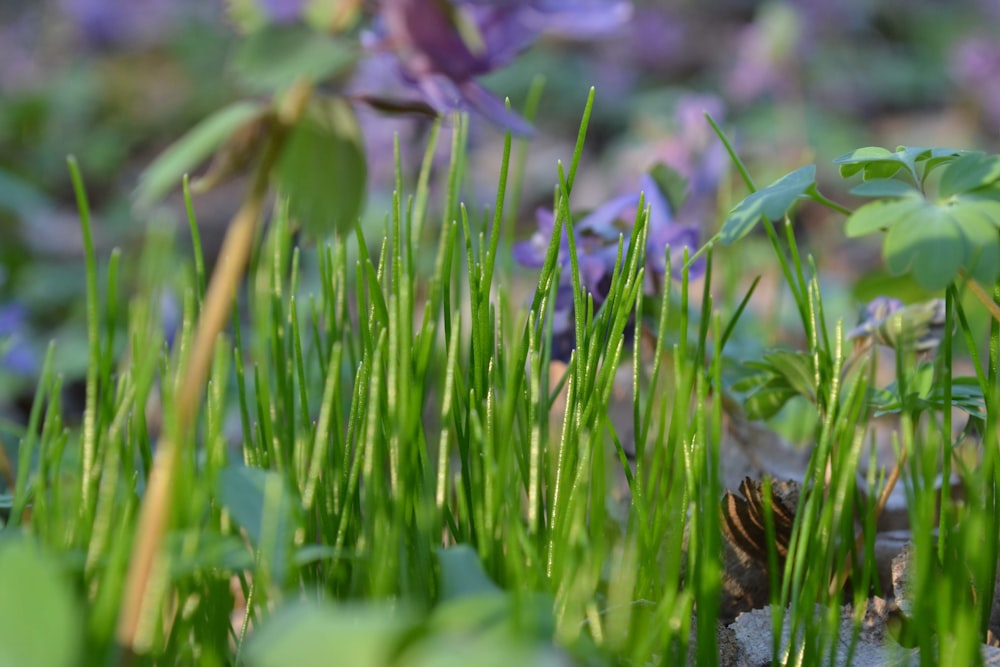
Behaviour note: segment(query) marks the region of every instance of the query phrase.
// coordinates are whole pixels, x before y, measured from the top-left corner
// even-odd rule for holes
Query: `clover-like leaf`
[[[929,204],[918,208],[910,214],[904,224],[895,224],[889,229],[883,247],[883,253],[887,266],[892,273],[899,274],[912,270],[914,279],[923,287],[930,290],[943,288],[953,280],[967,255],[967,242],[961,228],[945,207]]]
[[[911,194],[902,199],[892,200],[878,200],[864,205],[852,213],[847,222],[845,231],[848,237],[858,237],[877,231],[887,229],[897,224],[927,205],[926,200],[915,191],[911,190]]]
[[[995,222],[982,214],[978,209],[959,205],[950,207],[953,218],[959,226],[965,238],[965,259],[963,263],[964,268],[974,279],[982,284],[993,284],[1000,275],[1000,235]]]
[[[179,185],[184,175],[196,168],[210,156],[233,134],[248,123],[254,122],[266,109],[261,103],[241,101],[222,108],[201,121],[154,160],[141,174],[135,196],[136,206],[141,209],[149,207]]]
[[[342,98],[314,98],[289,138],[276,167],[275,176],[279,190],[289,198],[290,213],[309,231],[318,235],[332,228],[347,232],[351,229],[360,213],[366,189],[366,166],[360,128],[350,105]]]
[[[357,57],[357,51],[349,43],[303,25],[288,25],[284,26],[269,26],[253,33],[240,44],[230,64],[230,69],[246,89],[252,92],[272,92],[285,88],[297,79],[306,78],[312,82],[317,82],[335,75],[353,65]]]
[[[941,197],[949,197],[956,194],[971,191],[995,183],[1000,177],[1000,155],[989,155],[979,152],[965,154],[952,162],[942,174],[939,190]]]
[[[924,177],[932,169],[953,159],[962,153],[952,149],[899,146],[895,152],[881,147],[864,147],[835,158],[834,163],[840,165],[840,173],[845,179],[861,172],[864,180],[881,179],[889,179],[896,175],[901,169],[905,169],[911,180],[917,183],[921,178],[917,165],[923,163]]]
[[[857,196],[870,197],[900,197],[912,194],[919,194],[913,185],[907,183],[901,180],[892,178],[879,178],[864,181],[850,190],[850,193]]]
[[[816,165],[806,165],[782,177],[771,184],[749,195],[732,209],[719,234],[721,241],[728,245],[746,236],[764,215],[770,220],[781,219],[799,198],[806,196],[815,185]]]

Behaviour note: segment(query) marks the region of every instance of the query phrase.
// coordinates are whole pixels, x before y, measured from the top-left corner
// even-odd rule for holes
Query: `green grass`
[[[575,279],[577,349],[560,377],[550,376],[551,313],[558,275],[555,252],[564,226],[575,249],[570,210],[592,95],[572,160],[554,174],[555,232],[530,305],[511,301],[509,250],[508,169],[514,148],[507,137],[495,202],[483,213],[460,203],[465,170],[466,121],[456,118],[443,201],[432,203],[429,185],[435,143],[443,134],[436,125],[412,196],[397,158],[396,192],[381,235],[363,232],[297,245],[287,205],[279,200],[253,247],[240,300],[224,302],[225,332],[213,341],[202,384],[186,382],[212,292],[189,200],[194,259],[180,273],[172,241],[151,235],[134,295],[121,284],[122,265],[135,260],[116,252],[99,272],[80,170],[71,162],[86,243],[89,356],[83,424],[72,428],[61,417],[59,370],[47,356],[27,427],[22,434],[9,520],[0,537],[0,583],[21,596],[0,595],[0,642],[25,664],[332,664],[372,665],[545,664],[559,650],[583,664],[681,664],[689,654],[701,665],[718,664],[719,593],[723,574],[719,507],[725,349],[745,303],[714,303],[711,280],[690,303],[686,284],[653,298],[643,293],[645,216],[639,214],[627,252],[620,252],[608,300],[599,310]],[[842,326],[827,321],[815,265],[799,250],[790,221],[766,222],[766,233],[800,316],[820,418],[786,568],[772,578],[775,629],[788,620],[795,640],[784,650],[790,664],[827,664],[838,639],[841,595],[831,583],[851,569],[856,610],[863,606],[873,579],[874,499],[859,495],[856,471],[866,452],[872,378],[865,365],[846,373]],[[975,664],[989,612],[997,559],[997,451],[989,446],[975,467],[951,461],[951,419],[913,401],[903,403],[898,436],[915,549],[911,637],[927,664]],[[150,569],[131,578],[148,527],[139,521],[157,471],[170,464],[162,540],[150,553]],[[608,408],[621,365],[631,363],[631,425],[637,436],[635,469],[624,460],[620,417]],[[996,442],[996,390],[1000,335],[994,323],[988,358],[977,379],[987,400],[983,442]],[[179,290],[185,316],[171,348],[166,345],[157,303],[167,286]],[[953,335],[949,325],[934,372],[949,402]],[[734,285],[735,248],[705,251],[726,285]],[[965,487],[964,500],[935,489],[940,466],[955,467]],[[643,312],[654,348],[626,340],[627,323],[632,313]],[[975,338],[951,289],[947,316],[960,335]],[[903,395],[917,361],[901,353],[896,362]],[[630,490],[627,509],[609,502],[614,484]],[[436,253],[429,275],[416,259]]]

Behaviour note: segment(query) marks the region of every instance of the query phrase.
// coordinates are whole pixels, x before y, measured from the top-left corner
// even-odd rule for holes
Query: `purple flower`
[[[581,286],[594,296],[595,305],[600,306],[608,295],[617,258],[619,237],[624,236],[623,255],[628,250],[629,234],[636,218],[637,208],[642,198],[649,209],[646,245],[646,293],[651,294],[661,288],[666,270],[666,250],[669,246],[671,277],[679,280],[683,274],[685,249],[692,254],[698,245],[698,231],[696,227],[677,224],[672,215],[669,202],[653,178],[646,173],[641,180],[642,190],[617,197],[596,208],[573,225],[575,235]],[[559,335],[572,335],[572,326],[561,329],[555,325],[572,322],[572,278],[567,231],[563,227],[557,261],[561,267],[560,281],[554,306],[554,339],[560,340]],[[554,228],[554,217],[551,211],[541,209],[536,212],[538,230],[527,240],[516,244],[512,250],[515,260],[522,265],[534,268],[541,268]],[[697,279],[705,273],[705,261],[700,259],[687,268],[689,279]],[[553,357],[566,359],[555,354],[563,345],[553,342]]]
[[[862,345],[867,341],[873,341],[879,344],[894,348],[901,343],[912,344],[916,351],[927,351],[936,348],[943,338],[946,315],[945,300],[940,298],[914,304],[906,305],[898,299],[887,297],[878,297],[864,306],[861,312],[859,324],[847,333],[847,340],[856,340],[856,345]]]
[[[297,22],[302,16],[306,8],[307,0],[257,0],[257,3],[269,21],[275,24],[284,24]]]
[[[88,44],[98,47],[108,47],[126,45],[133,46],[159,42],[173,28],[176,19],[184,12],[192,13],[194,5],[190,2],[181,2],[166,0],[149,0],[145,2],[135,2],[131,0],[60,0],[61,10],[72,20],[80,34]]]
[[[993,128],[1000,127],[1000,82],[995,74],[1000,70],[1000,40],[978,37],[973,37],[960,42],[955,48],[951,57],[951,69],[959,90],[969,98],[978,109],[989,126]]]
[[[426,101],[440,114],[455,110],[473,110],[500,126],[520,135],[531,134],[532,128],[522,117],[507,110],[503,102],[480,85],[475,79],[510,63],[516,55],[532,44],[542,33],[549,33],[588,38],[609,33],[627,20],[631,7],[625,0],[468,0],[453,3],[443,0],[383,0],[380,16],[380,35],[368,43],[378,49],[392,49],[399,72],[404,81],[419,90]],[[373,98],[365,88],[374,82],[362,80],[358,91],[364,97]]]
[[[33,351],[24,336],[24,331],[26,327],[26,311],[20,304],[12,303],[0,307],[0,369],[19,375],[29,375],[36,371],[37,361]]]

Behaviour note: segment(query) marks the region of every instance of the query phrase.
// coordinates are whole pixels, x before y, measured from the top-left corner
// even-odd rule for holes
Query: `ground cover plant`
[[[205,116],[145,167],[135,194],[134,210],[155,220],[160,199],[182,192],[189,237],[152,225],[139,245],[102,252],[96,243],[86,162],[68,161],[84,254],[85,358],[82,417],[74,423],[57,339],[41,360],[26,420],[0,422],[1,437],[15,441],[16,458],[0,450],[6,492],[0,497],[0,664],[384,665],[519,664],[886,664],[919,655],[920,664],[978,664],[1000,623],[993,609],[998,555],[996,415],[1000,338],[1000,156],[966,148],[844,146],[833,163],[861,203],[841,204],[821,192],[815,164],[800,166],[761,188],[717,110],[699,109],[690,125],[703,133],[689,172],[653,160],[623,195],[594,203],[581,186],[603,93],[587,85],[572,152],[551,166],[533,230],[517,229],[519,204],[532,189],[531,150],[543,133],[547,80],[535,78],[519,111],[487,90],[478,78],[508,64],[545,30],[589,40],[627,20],[627,3],[462,4],[391,0],[372,17],[359,3],[231,3],[232,18],[243,32],[230,70],[249,95]],[[910,279],[918,298],[870,300],[857,323],[829,316],[829,286],[799,222],[808,205],[832,210],[845,237],[880,236],[886,275]],[[421,160],[411,169],[397,135],[388,161],[363,143],[359,106],[425,122]],[[216,256],[204,251],[199,197],[235,177],[245,186]],[[470,154],[470,126],[479,121],[504,139],[487,155],[496,176],[484,192]],[[392,91],[354,89],[350,76],[383,56],[396,68]],[[769,316],[758,308],[765,286],[747,270],[751,255],[770,266],[786,303]],[[379,160],[390,163],[390,196],[363,200]],[[763,610],[763,659],[744,640],[752,610]],[[779,345],[757,345],[753,338],[779,321],[794,333]],[[801,448],[786,444],[775,431],[804,434]],[[1,338],[4,363],[18,340]]]

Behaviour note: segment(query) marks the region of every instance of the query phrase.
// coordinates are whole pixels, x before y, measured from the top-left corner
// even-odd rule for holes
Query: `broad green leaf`
[[[82,664],[84,656],[79,654],[83,625],[72,591],[56,563],[28,540],[12,537],[0,541],[0,665],[15,667],[57,667]]]
[[[870,197],[901,197],[909,195],[919,194],[914,186],[901,180],[890,178],[868,180],[864,181],[850,190],[850,193],[857,196]]]
[[[846,154],[839,156],[832,161],[840,166],[840,174],[845,178],[852,176],[862,171],[866,164],[876,161],[895,161],[894,153],[882,147],[863,147]]]
[[[889,230],[883,246],[883,254],[889,270],[897,274],[912,270],[917,283],[930,290],[943,288],[954,279],[966,256],[966,241],[961,229],[944,207],[928,205],[919,208],[902,224],[895,224]]]
[[[295,507],[282,475],[277,472],[239,465],[232,465],[223,469],[219,475],[218,492],[220,500],[236,522],[245,529],[254,547],[261,550],[262,555],[270,560],[271,570],[279,579],[283,577],[288,561],[288,552],[296,523]]]
[[[351,106],[342,98],[321,98],[311,101],[306,113],[294,129],[285,146],[276,168],[275,175],[279,190],[289,198],[290,213],[309,231],[317,235],[336,229],[345,234],[349,233],[360,214],[366,187],[366,165],[360,129]]]
[[[834,159],[834,163],[840,165],[841,176],[847,178],[863,171],[864,180],[889,178],[905,168],[911,179],[916,181],[921,179],[916,165],[923,161],[925,174],[933,168],[950,160],[961,153],[952,149],[899,146],[895,152],[881,147],[865,147],[840,156]]]
[[[484,571],[477,552],[467,545],[460,544],[449,548],[438,549],[438,558],[440,570],[440,600],[444,601],[470,595],[477,595],[487,593],[497,593],[501,590],[488,576]]]
[[[524,594],[517,598],[507,593],[496,592],[475,594],[449,600],[436,606],[429,620],[429,629],[435,632],[460,633],[474,633],[481,636],[492,635],[510,641],[516,639],[550,640],[555,632],[555,621],[553,613],[554,602],[551,596],[539,593]]]
[[[250,667],[326,667],[333,664],[355,667],[383,667],[390,664],[403,639],[410,631],[414,624],[412,616],[398,608],[385,605],[362,605],[354,603],[335,606],[310,602],[300,601],[290,603],[279,609],[254,631],[246,646],[246,664]]]
[[[756,420],[768,419],[776,414],[791,400],[800,394],[783,383],[775,382],[778,386],[757,391],[746,399],[743,406],[746,415],[749,419]]]
[[[915,191],[913,195],[897,200],[879,200],[865,204],[852,213],[848,219],[846,225],[845,232],[848,237],[856,237],[866,235],[881,230],[890,228],[905,220],[929,204]]]
[[[942,175],[939,190],[942,197],[946,197],[976,189],[991,184],[1000,179],[1000,156],[995,155],[989,156],[982,153],[969,153],[957,159],[947,166]]]
[[[276,91],[286,88],[300,78],[305,78],[312,82],[318,82],[338,74],[353,64],[357,57],[356,49],[344,41],[302,25],[269,26],[255,32],[239,45],[229,68],[245,88],[252,92],[263,93]]]
[[[797,199],[806,195],[815,182],[815,165],[806,165],[786,175],[764,188],[749,195],[732,210],[723,225],[720,234],[721,241],[727,245],[732,243],[748,234],[764,215],[770,220],[776,220],[784,216]]]
[[[168,552],[172,555],[170,562],[170,576],[176,579],[205,570],[220,570],[235,572],[252,568],[254,564],[252,556],[248,552],[242,539],[232,535],[222,535],[202,530],[192,529],[183,533],[173,533],[167,536],[166,544]],[[187,545],[194,544],[193,550]]]
[[[1000,232],[992,221],[987,218],[976,208],[957,205],[950,207],[951,215],[960,227],[966,241],[966,253],[963,265],[967,272],[981,284],[992,285],[1000,274]]]
[[[764,356],[765,361],[773,368],[776,373],[785,378],[789,385],[800,394],[807,397],[815,397],[815,382],[812,367],[812,359],[807,353],[788,350],[776,350],[768,353]]]
[[[172,190],[180,186],[183,176],[196,168],[203,162],[239,128],[255,119],[264,111],[265,107],[259,103],[243,101],[232,104],[217,111],[200,122],[153,161],[141,174],[136,192],[136,205],[141,209],[149,207]]]
[[[679,210],[685,201],[687,194],[688,182],[686,178],[674,169],[658,161],[648,172],[656,183],[671,206],[671,213]]]

